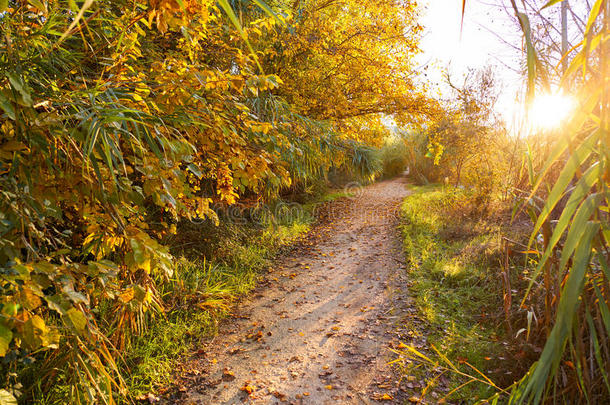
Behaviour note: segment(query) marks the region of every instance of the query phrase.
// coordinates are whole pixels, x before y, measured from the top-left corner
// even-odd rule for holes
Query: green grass
[[[158,388],[171,383],[176,368],[186,356],[198,349],[198,344],[216,334],[218,322],[230,314],[230,309],[236,298],[248,292],[254,288],[261,271],[270,265],[270,261],[282,246],[289,245],[309,230],[312,219],[308,217],[290,224],[271,226],[261,229],[251,228],[251,236],[246,240],[230,241],[232,255],[221,262],[211,262],[183,258],[177,262],[175,279],[166,287],[164,302],[172,308],[165,315],[151,323],[151,327],[145,333],[134,340],[125,357],[129,376],[127,383],[132,396],[153,392]]]
[[[454,364],[459,371],[482,378],[466,362],[485,373],[490,366],[489,359],[494,358],[503,351],[497,336],[498,325],[483,321],[489,313],[502,308],[502,289],[497,272],[500,235],[500,226],[487,224],[479,213],[479,207],[472,207],[472,197],[466,191],[454,190],[445,190],[438,186],[413,187],[413,192],[403,203],[401,228],[404,241],[404,249],[407,261],[411,295],[414,299],[419,313],[419,318],[425,326],[420,332],[427,336],[428,344],[425,353],[432,363],[417,361],[413,363],[403,362],[405,373],[413,373],[417,367],[416,374],[434,379],[440,369],[446,370],[445,376],[450,378],[450,390],[469,380],[449,370]],[[485,384],[474,382],[450,395],[448,400],[466,400],[470,402],[475,398],[485,398],[496,392]],[[434,351],[432,345],[438,350],[439,354]],[[448,358],[444,361],[441,354]]]

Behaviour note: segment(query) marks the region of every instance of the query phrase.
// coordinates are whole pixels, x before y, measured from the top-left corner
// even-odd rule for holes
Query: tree
[[[452,177],[455,187],[463,182],[475,185],[487,192],[499,182],[500,162],[505,162],[501,150],[506,144],[506,133],[495,114],[494,109],[497,93],[493,71],[489,67],[482,70],[469,72],[461,85],[454,84],[448,74],[445,79],[454,91],[454,99],[445,105],[445,110],[423,128],[428,140],[429,157],[442,167],[446,176]]]

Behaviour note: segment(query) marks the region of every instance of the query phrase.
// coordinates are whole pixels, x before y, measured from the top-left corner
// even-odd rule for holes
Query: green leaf
[[[590,220],[592,215],[596,212],[597,208],[603,199],[609,193],[598,193],[589,196],[581,205],[575,214],[566,238],[562,252],[558,271],[561,273],[568,261],[570,257],[583,237],[583,230]]]
[[[531,37],[531,29],[529,19],[526,14],[518,12],[517,14],[526,42],[526,49],[527,69],[528,75],[527,96],[528,100],[532,100],[534,96],[536,76],[539,74],[536,70],[537,64],[537,56]]]
[[[579,168],[583,164],[593,151],[598,139],[597,135],[600,131],[594,131],[574,152],[565,165],[547,198],[546,203],[538,217],[537,221],[532,232],[529,243],[530,247],[538,232],[567,189],[570,182]]]
[[[27,1],[37,9],[42,12],[46,17],[48,13],[47,7],[39,0],[29,0]]]
[[[27,87],[21,76],[16,75],[14,72],[6,72],[6,76],[9,80],[11,84],[13,89],[17,91],[21,96],[24,105],[30,107],[33,103],[31,96]]]
[[[586,319],[589,326],[589,330],[591,334],[591,340],[594,345],[594,352],[599,371],[601,373],[605,383],[607,391],[610,392],[610,384],[608,378],[608,374],[605,370],[604,362],[601,353],[601,349],[597,335],[596,330],[589,308],[587,308],[586,315]],[[596,286],[595,286],[597,294],[598,290]]]
[[[70,308],[66,313],[66,314],[77,331],[82,333],[85,329],[87,325],[88,321],[85,315],[80,311],[75,308]]]
[[[12,102],[1,92],[0,93],[0,106],[4,111],[10,119],[15,120],[16,116],[14,107]]]
[[[547,173],[574,140],[578,136],[578,131],[574,130],[588,118],[587,114],[578,115],[578,119],[573,119],[570,123],[569,128],[564,132],[567,134],[559,139],[546,160],[544,166],[540,171],[536,180],[532,185],[532,190],[530,194],[530,198],[535,194]]]
[[[133,254],[133,256],[135,264],[140,265],[144,263],[147,259],[147,257],[145,253],[145,249],[140,245],[140,241],[134,238],[130,239],[130,244],[132,248]]]
[[[600,290],[596,283],[592,283],[598,300],[598,306],[600,310],[602,320],[607,334],[610,334],[610,310],[606,304],[606,300]]]
[[[0,324],[0,357],[1,357],[5,356],[10,346],[10,344],[12,340],[13,334],[11,330],[2,324]]]
[[[599,229],[599,224],[590,222],[580,229],[581,237],[574,256],[574,262],[561,293],[561,297],[558,306],[555,324],[546,342],[539,360],[532,367],[533,371],[529,379],[525,380],[527,383],[520,399],[528,403],[539,403],[546,386],[549,375],[555,373],[563,355],[566,342],[569,335],[576,310],[583,287],[592,247],[592,241]]]
[[[201,179],[203,175],[203,174],[197,165],[191,163],[187,166],[190,171],[199,179]]]
[[[545,251],[536,268],[527,289],[522,302],[525,303],[530,291],[543,268],[553,252],[557,244],[568,227],[573,214],[580,205],[582,201],[596,183],[601,173],[601,165],[595,164],[589,168],[574,188],[570,197],[556,225]]]

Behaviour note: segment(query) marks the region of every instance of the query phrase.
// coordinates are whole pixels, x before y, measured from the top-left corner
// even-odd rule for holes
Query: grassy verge
[[[418,317],[405,320],[427,340],[421,342],[416,339],[408,345],[401,345],[400,360],[406,374],[413,374],[427,382],[422,385],[422,399],[437,401],[449,392],[444,400],[470,403],[493,394],[497,389],[489,385],[488,377],[493,381],[501,381],[503,344],[503,328],[501,320],[502,302],[502,287],[499,271],[501,236],[501,225],[487,219],[489,215],[485,208],[474,203],[474,196],[463,190],[445,190],[437,186],[413,187],[413,192],[402,204],[402,231],[410,281],[410,295],[414,298],[418,311]],[[432,393],[436,398],[428,397]]]
[[[259,272],[267,266],[281,247],[292,243],[300,236],[308,231],[311,223],[309,219],[305,221],[263,229],[250,229],[252,236],[246,241],[232,242],[233,255],[225,261],[212,261],[187,259],[183,257],[177,261],[175,279],[163,290],[165,306],[170,308],[163,318],[156,319],[145,333],[134,340],[126,355],[129,377],[127,382],[133,396],[149,393],[159,387],[170,383],[174,371],[181,358],[197,349],[196,344],[216,333],[218,322],[229,314],[231,306],[236,298],[254,288]]]

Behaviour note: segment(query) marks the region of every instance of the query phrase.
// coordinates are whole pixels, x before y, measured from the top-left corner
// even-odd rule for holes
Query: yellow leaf
[[[0,325],[0,357],[4,357],[7,352],[9,348],[10,343],[12,339],[13,335],[12,331],[8,328],[1,324]]]
[[[118,297],[120,301],[124,302],[122,303],[127,303],[133,299],[135,294],[134,290],[133,288],[129,288],[120,293]]]
[[[40,316],[35,315],[26,321],[23,327],[23,331],[22,335],[24,343],[31,349],[33,350],[37,349],[42,346],[43,342],[42,337],[46,334],[48,330],[44,321]]]
[[[26,287],[22,289],[20,294],[21,304],[27,309],[31,311],[37,308],[41,305],[41,299],[30,289]]]
[[[0,404],[5,405],[17,405],[18,403],[16,398],[11,393],[4,389],[0,389]]]

